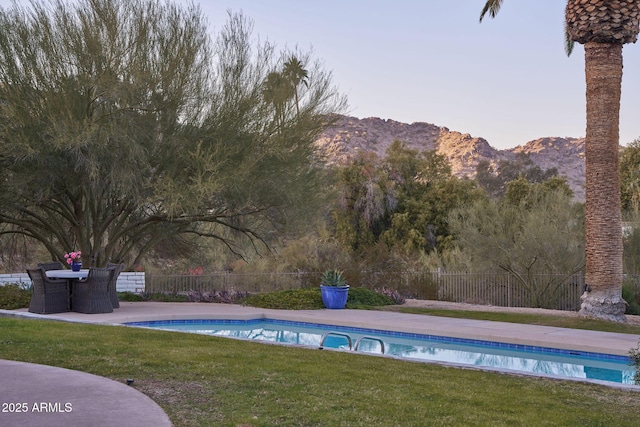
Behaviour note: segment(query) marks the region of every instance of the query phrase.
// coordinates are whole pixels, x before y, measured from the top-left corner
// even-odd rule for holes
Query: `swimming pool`
[[[350,350],[370,354],[382,354],[397,358],[469,366],[561,378],[583,379],[630,385],[634,383],[634,370],[629,357],[624,356],[486,341],[372,329],[270,319],[240,320],[216,320],[179,320],[130,322],[125,325],[220,336],[232,338],[273,342],[294,345]]]

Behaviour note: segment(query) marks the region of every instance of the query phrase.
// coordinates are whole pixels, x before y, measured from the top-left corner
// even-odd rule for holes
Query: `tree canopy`
[[[521,177],[528,182],[535,183],[542,182],[558,175],[557,168],[551,168],[545,171],[533,162],[528,154],[524,153],[518,153],[514,160],[500,160],[495,167],[487,160],[481,160],[476,167],[476,179],[478,183],[491,197],[496,198],[501,197],[505,194],[509,182],[513,181]]]
[[[620,158],[620,170],[621,196],[622,208],[625,213],[633,213],[637,215],[640,210],[640,139],[636,139],[621,151]]]
[[[583,269],[585,261],[584,246],[584,205],[573,202],[571,192],[567,185],[560,182],[531,184],[522,178],[512,182],[508,195],[498,200],[483,200],[452,212],[449,218],[450,226],[457,244],[471,263],[468,267],[475,271],[502,271],[511,273],[533,298],[532,304],[542,306],[554,300],[554,293],[567,277]],[[541,285],[536,275],[547,274],[549,279]]]
[[[388,148],[385,159],[378,159],[373,153],[361,154],[350,164],[342,168],[338,186],[340,195],[338,206],[334,212],[338,238],[355,251],[382,242],[389,248],[399,249],[409,253],[429,252],[437,248],[444,249],[451,241],[447,218],[448,212],[463,203],[484,197],[473,181],[459,179],[452,174],[450,166],[445,157],[433,151],[418,152],[409,148],[402,142],[396,141]]]
[[[82,250],[87,265],[102,265],[106,261],[140,263],[147,253],[182,254],[189,249],[190,235],[215,238],[240,255],[246,242],[256,250],[269,247],[271,232],[290,225],[304,211],[313,208],[322,187],[312,144],[330,116],[344,107],[344,100],[331,84],[331,75],[305,53],[277,52],[274,46],[253,42],[250,23],[241,15],[230,15],[227,24],[212,41],[204,17],[197,6],[184,7],[158,0],[82,0],[72,3],[55,0],[46,3],[32,2],[29,8],[16,4],[0,11],[0,162],[0,234],[20,234],[41,242],[56,260],[72,249]],[[264,95],[265,83],[273,72],[293,57],[307,74],[297,74],[293,91],[276,106]]]

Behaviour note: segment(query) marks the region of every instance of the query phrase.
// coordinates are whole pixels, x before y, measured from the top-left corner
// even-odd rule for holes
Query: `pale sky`
[[[195,0],[208,18],[212,35],[216,34],[228,18],[227,11],[241,12],[254,22],[254,35],[284,48],[297,48],[312,52],[333,75],[333,82],[349,100],[348,114],[359,118],[378,117],[407,123],[426,122],[485,139],[496,149],[510,148],[544,136],[583,137],[585,132],[584,49],[577,44],[570,58],[564,52],[564,0],[506,0],[496,19],[486,17],[481,25],[477,19],[486,0]],[[623,47],[624,67],[620,121],[620,142],[623,146],[640,137],[640,47],[635,44]],[[7,7],[11,0],[0,0],[0,6]],[[175,0],[184,4],[190,0]]]

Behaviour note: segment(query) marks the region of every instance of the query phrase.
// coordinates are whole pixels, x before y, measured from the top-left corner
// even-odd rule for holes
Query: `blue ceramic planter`
[[[322,299],[324,304],[327,309],[343,309],[347,302],[349,286],[325,286],[321,285],[321,291]]]
[[[76,272],[80,271],[82,266],[82,262],[73,262],[72,261],[71,266],[72,271]]]

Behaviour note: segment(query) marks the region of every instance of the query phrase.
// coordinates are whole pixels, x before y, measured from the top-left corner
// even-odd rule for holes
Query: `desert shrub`
[[[25,308],[29,306],[31,298],[31,291],[22,287],[17,284],[5,284],[4,286],[0,286],[0,309],[12,310],[16,309]]]
[[[223,303],[234,304],[240,302],[247,298],[249,294],[248,292],[236,291],[230,291],[222,289],[224,290],[204,291],[200,290],[190,291],[187,295],[189,302],[196,302]]]
[[[188,302],[189,300],[188,296],[183,294],[175,293],[169,293],[157,292],[149,293],[151,292],[146,292],[141,295],[144,301],[169,302]]]
[[[622,288],[622,295],[623,299],[627,302],[627,305],[625,313],[632,315],[640,315],[640,305],[639,303],[640,295],[636,294],[634,285],[631,282],[625,281]]]
[[[390,298],[393,302],[393,304],[395,304],[399,305],[404,304],[406,298],[402,296],[398,290],[392,289],[385,287],[379,289],[375,289],[375,291]]]
[[[131,292],[121,292],[118,295],[120,301],[130,301],[134,302],[145,301],[168,302],[205,302],[228,303],[236,303],[247,297],[247,293],[226,291],[191,291],[187,293],[167,292],[146,292],[142,294],[138,294]]]

